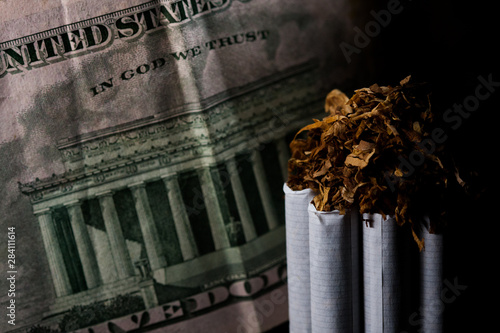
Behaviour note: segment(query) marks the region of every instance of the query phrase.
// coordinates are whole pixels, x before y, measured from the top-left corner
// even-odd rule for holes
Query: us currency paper
[[[344,0],[295,1],[235,0],[75,0],[53,1],[4,0],[0,2],[0,147],[2,199],[0,203],[1,285],[0,305],[3,310],[0,331],[65,331],[94,332],[163,331],[167,326],[176,331],[251,332],[265,331],[288,320],[285,234],[282,183],[286,177],[287,137],[322,111],[326,92],[356,78],[356,66],[347,66],[338,44],[351,37],[350,4]]]

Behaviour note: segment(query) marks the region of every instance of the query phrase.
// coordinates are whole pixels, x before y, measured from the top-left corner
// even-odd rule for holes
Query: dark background
[[[491,75],[494,82],[500,82],[498,40],[499,20],[492,2],[468,1],[402,1],[405,7],[373,41],[372,50],[374,75],[379,83],[391,84],[410,74],[418,81],[430,82],[432,89],[432,106],[435,113],[440,115],[455,103],[461,104],[467,96],[475,93],[475,89],[479,83],[478,76],[486,78]],[[452,281],[457,279],[458,284],[468,286],[452,303],[444,305],[445,332],[485,332],[493,330],[498,317],[495,313],[498,308],[496,269],[498,261],[498,225],[496,184],[498,177],[498,144],[494,134],[498,133],[500,86],[489,98],[481,102],[479,108],[455,130],[447,128],[449,138],[446,143],[453,153],[461,176],[467,183],[468,194],[454,197],[445,236],[445,279]],[[386,8],[387,1],[375,1],[376,8]]]
[[[357,66],[365,72],[354,89],[368,86],[375,82],[381,85],[395,85],[409,74],[416,81],[426,81],[432,86],[432,109],[441,119],[443,112],[456,104],[461,104],[468,95],[474,95],[480,76],[487,78],[491,75],[493,81],[500,82],[499,59],[499,30],[500,18],[493,2],[479,1],[401,1],[403,9],[398,15],[392,15],[390,23],[358,54],[352,54],[353,61],[345,66]],[[446,280],[467,286],[454,301],[444,306],[445,332],[486,332],[498,330],[498,278],[496,274],[499,254],[499,241],[498,225],[500,221],[497,199],[498,159],[500,155],[500,141],[496,137],[500,131],[499,124],[500,87],[487,99],[480,102],[479,108],[456,129],[445,127],[448,139],[445,143],[453,153],[461,176],[467,183],[468,194],[457,193],[450,203],[451,209],[445,234],[444,274]],[[364,31],[365,24],[373,19],[369,12],[387,8],[388,0],[352,1],[353,9],[349,14],[360,29]],[[287,325],[283,325],[276,332],[287,331]],[[352,91],[345,91],[348,96],[352,96]]]

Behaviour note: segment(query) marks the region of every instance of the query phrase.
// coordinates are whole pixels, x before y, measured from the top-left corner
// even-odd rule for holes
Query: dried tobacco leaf
[[[374,84],[367,88],[355,90],[354,95],[350,98],[336,88],[327,95],[325,102],[325,111],[328,115],[323,120],[317,120],[298,131],[290,146],[293,155],[289,162],[289,173],[288,186],[295,190],[310,188],[318,192],[312,203],[321,211],[338,210],[342,213],[355,206],[361,213],[379,213],[385,215],[394,215],[399,226],[408,223],[412,226],[413,237],[421,249],[424,245],[423,240],[418,239],[414,231],[414,216],[425,214],[431,215],[432,229],[434,231],[439,218],[443,216],[443,210],[435,204],[445,197],[449,181],[454,180],[464,185],[455,167],[448,167],[445,162],[449,160],[447,152],[442,145],[432,150],[421,143],[431,137],[434,117],[431,110],[430,93],[426,85],[412,83],[410,75],[402,80],[398,86],[381,86]],[[307,131],[307,139],[298,139],[297,135]]]
[[[346,115],[352,113],[352,109],[347,103],[349,99],[344,93],[337,89],[334,89],[327,95],[325,103],[325,112],[332,115],[339,114]]]
[[[346,157],[345,164],[347,166],[353,166],[361,168],[361,169],[367,166],[370,158],[375,154],[376,148],[376,144],[362,140],[358,145],[353,146],[353,152]]]

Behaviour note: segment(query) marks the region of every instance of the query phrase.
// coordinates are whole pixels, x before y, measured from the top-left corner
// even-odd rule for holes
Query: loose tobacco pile
[[[339,210],[342,215],[348,210],[356,209],[363,213],[379,213],[383,215],[394,215],[399,226],[410,222],[413,237],[421,250],[425,242],[418,238],[414,228],[418,220],[424,215],[430,216],[432,233],[442,222],[446,210],[439,204],[444,200],[448,190],[450,180],[463,183],[452,164],[442,143],[443,131],[434,125],[434,116],[431,110],[430,95],[427,85],[410,83],[410,77],[406,77],[396,87],[375,85],[360,89],[350,98],[336,88],[326,96],[325,110],[329,115],[306,126],[299,131],[290,145],[292,156],[288,163],[289,173],[288,186],[295,191],[310,188],[317,192],[313,202],[318,211]],[[306,138],[298,138],[303,132],[307,132]]]

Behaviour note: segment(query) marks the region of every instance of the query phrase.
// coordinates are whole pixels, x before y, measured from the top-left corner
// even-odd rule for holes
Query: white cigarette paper
[[[421,297],[420,297],[422,309],[422,332],[429,333],[441,333],[443,330],[443,304],[441,300],[441,294],[443,287],[443,236],[440,234],[429,234],[429,221],[426,217],[423,222],[423,230],[422,234],[425,244],[425,249],[420,253],[421,267],[421,284],[420,289]]]
[[[353,263],[358,262],[358,258],[352,258],[357,255],[357,251],[352,249],[358,246],[352,243],[352,239],[358,239],[352,235],[356,232],[356,220],[351,218],[350,214],[340,215],[338,211],[328,212],[317,211],[312,203],[309,207],[309,236],[311,280],[311,316],[313,333],[329,332],[343,332],[348,333],[358,331],[353,319],[358,317],[353,306],[359,306],[358,302],[353,300],[353,296],[358,295],[352,288],[356,289],[357,278],[352,278],[358,271],[353,269]]]
[[[390,217],[384,220],[381,214],[363,214],[363,269],[365,333],[385,333],[398,332],[399,312],[401,300],[400,283],[400,269],[397,256],[397,225],[395,219]]]
[[[304,333],[311,332],[311,316],[310,283],[309,238],[309,225],[308,206],[315,194],[312,190],[308,189],[298,191],[294,191],[284,184],[285,203],[286,238],[288,289],[289,315],[289,324],[291,333]]]

